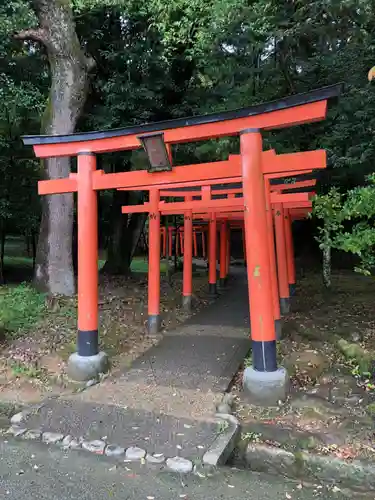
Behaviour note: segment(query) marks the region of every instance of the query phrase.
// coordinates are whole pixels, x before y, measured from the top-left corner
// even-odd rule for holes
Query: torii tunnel
[[[24,144],[33,146],[35,155],[40,158],[77,156],[77,174],[70,174],[68,178],[39,181],[39,195],[77,192],[78,234],[78,321],[77,352],[70,356],[67,369],[72,379],[87,380],[108,368],[108,359],[104,352],[99,352],[98,328],[98,236],[97,191],[106,189],[149,190],[149,201],[141,206],[123,207],[124,212],[149,212],[149,285],[148,324],[150,331],[158,330],[160,323],[160,265],[161,239],[160,214],[184,214],[184,301],[189,307],[192,293],[192,219],[207,221],[209,228],[209,281],[212,291],[216,292],[217,223],[220,229],[220,278],[225,279],[228,269],[228,224],[232,221],[240,221],[244,228],[248,283],[253,364],[244,373],[244,389],[253,397],[271,397],[276,401],[285,397],[288,385],[288,378],[285,369],[278,367],[276,357],[277,326],[281,315],[287,313],[290,293],[295,283],[291,226],[291,219],[305,216],[311,208],[310,192],[293,192],[293,184],[282,184],[282,178],[302,175],[327,166],[325,152],[321,150],[278,155],[273,151],[263,151],[262,131],[294,126],[325,119],[329,102],[339,96],[342,86],[338,84],[263,104],[232,111],[166,121],[113,130],[54,136],[24,136]],[[229,160],[174,167],[170,171],[152,172],[144,170],[107,174],[96,168],[96,154],[101,153],[139,149],[141,145],[140,136],[144,137],[155,132],[163,132],[165,143],[169,149],[175,144],[200,141],[227,136],[240,136],[240,155],[229,155]],[[180,197],[182,201],[162,201],[166,197]],[[309,186],[303,184],[297,187],[302,189]]]

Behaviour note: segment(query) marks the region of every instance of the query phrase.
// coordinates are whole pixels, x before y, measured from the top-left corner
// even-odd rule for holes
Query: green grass
[[[11,268],[30,269],[32,266],[32,258],[26,255],[26,251],[25,244],[22,238],[11,236],[7,238],[5,248],[5,254],[4,263],[5,267]],[[147,258],[143,257],[135,257],[132,262],[131,269],[134,272],[143,273],[147,273],[148,269],[148,265]],[[99,270],[104,266],[105,260],[105,252],[99,252],[98,268]],[[162,273],[166,273],[166,262],[161,262],[160,269]]]
[[[21,330],[26,330],[32,327],[39,318],[41,318],[45,310],[45,295],[37,292],[27,284],[21,284],[14,287],[0,287],[0,331],[2,331],[7,335],[11,335],[15,334]]]
[[[32,265],[32,258],[21,256],[4,256],[4,267],[21,268],[30,268]],[[148,269],[148,264],[147,260],[143,257],[135,257],[132,262],[131,267],[132,272],[147,273]],[[164,273],[166,272],[166,263],[161,261],[160,268],[161,272]],[[99,271],[104,265],[106,260],[100,259],[98,262],[98,267]]]
[[[5,256],[4,259],[4,266],[7,267],[25,267],[30,268],[32,265],[32,258],[21,256]]]
[[[18,285],[0,286],[0,336],[12,338],[30,330],[41,320],[46,312],[46,308],[45,295],[37,292],[28,283],[22,283]],[[4,265],[6,270],[9,269],[9,282],[12,283],[13,273],[16,277],[15,282],[26,281],[31,278],[32,258],[26,255],[26,250],[25,245],[22,239],[14,237],[8,237],[6,243]],[[148,273],[148,262],[146,258],[142,257],[137,257],[132,260],[131,269],[134,273]],[[101,253],[99,257],[98,266],[99,270],[105,265],[105,254]],[[18,365],[11,368],[17,373],[29,369]],[[160,265],[161,273],[166,273],[167,262],[162,261]],[[76,313],[68,309],[60,313],[69,316]],[[30,376],[34,376],[33,372]]]

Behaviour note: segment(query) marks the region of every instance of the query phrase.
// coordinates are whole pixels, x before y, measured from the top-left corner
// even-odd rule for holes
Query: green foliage
[[[47,90],[48,74],[43,69],[40,54],[35,50],[30,51],[28,45],[14,41],[11,35],[14,31],[36,25],[36,18],[28,2],[19,0],[0,5],[0,179],[0,234],[15,233],[22,233],[26,230],[36,231],[39,223],[39,202],[36,190],[36,182],[39,176],[39,163],[33,158],[32,151],[25,150],[20,139],[21,134],[38,132],[40,116]]]
[[[86,50],[96,61],[86,107],[78,126],[80,130],[105,129],[150,121],[162,120],[247,106],[340,81],[345,81],[345,94],[331,110],[326,122],[264,133],[265,148],[272,147],[280,152],[327,148],[329,169],[321,174],[318,189],[321,195],[314,200],[314,213],[319,221],[318,240],[322,249],[334,247],[355,253],[361,259],[360,270],[367,273],[373,266],[373,184],[365,184],[365,177],[372,171],[375,152],[375,83],[368,83],[366,76],[375,59],[375,4],[367,0],[292,2],[288,0],[169,0],[71,0],[78,34]],[[39,220],[39,204],[35,187],[41,169],[33,158],[31,150],[22,146],[20,139],[21,134],[37,133],[49,86],[48,66],[43,48],[34,42],[15,41],[12,36],[14,31],[37,26],[31,0],[11,0],[0,5],[0,179],[0,231],[22,232],[31,227],[36,231]],[[179,145],[173,148],[173,159],[176,164],[221,159],[239,150],[238,138],[224,138],[195,144]],[[99,157],[101,167],[110,172],[142,167],[144,162],[141,154],[118,153]],[[101,198],[101,232],[109,233],[109,207],[113,198],[103,194]]]
[[[45,310],[45,295],[36,292],[31,286],[24,284],[14,287],[4,288],[0,290],[0,329],[7,334],[13,335],[20,331],[27,331],[30,327],[34,326],[36,321],[40,318]]]
[[[318,240],[321,248],[334,248],[355,254],[360,258],[360,264],[354,270],[363,274],[370,275],[375,266],[375,178],[373,174],[368,177],[368,185],[356,187],[350,190],[343,195],[339,193],[337,189],[333,189],[326,195],[317,196],[314,201],[314,215],[324,223],[319,228]]]
[[[333,188],[328,194],[315,196],[313,200],[313,214],[321,223],[318,227],[318,234],[317,239],[321,249],[333,247],[333,240],[336,236],[336,232],[342,228],[342,197],[337,189]]]

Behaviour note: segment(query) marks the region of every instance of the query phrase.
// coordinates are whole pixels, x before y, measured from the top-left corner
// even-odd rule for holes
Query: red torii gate
[[[212,199],[212,195],[217,194],[217,190],[212,190],[213,186],[224,182],[226,178],[216,179],[206,181],[199,191],[187,191],[188,187],[192,187],[190,182],[186,182],[184,188],[179,191],[168,189],[168,185],[161,185],[150,188],[150,201],[142,204],[123,207],[123,213],[133,213],[152,212],[151,201],[152,195],[159,199],[157,208],[159,215],[176,214],[185,214],[184,223],[188,236],[184,266],[183,306],[189,311],[191,307],[192,285],[192,260],[190,240],[192,236],[192,217],[205,210],[209,212],[205,218],[209,220],[209,291],[212,296],[216,296],[217,292],[216,260],[217,250],[216,230],[217,220],[217,214],[228,211],[232,214],[243,212],[244,198],[233,198],[235,193],[228,193],[231,198],[221,199]],[[325,168],[325,152],[321,150],[299,153],[276,155],[274,149],[263,153],[264,162],[262,168],[267,182],[266,193],[270,188],[269,180],[274,177],[280,178],[292,175],[289,169],[293,168],[293,174],[310,173],[314,169]],[[149,231],[149,276],[148,303],[149,329],[150,333],[155,333],[160,327],[160,290],[159,256],[160,240],[157,244],[157,234],[160,230],[159,223],[154,223],[150,218]],[[277,269],[273,250],[271,254],[271,271],[274,311],[274,317],[279,336],[281,332],[280,311],[285,315],[289,310],[289,286],[286,274],[284,261],[285,253],[280,250],[279,267],[283,266],[279,272],[283,279],[279,280],[280,290],[280,305],[276,274]],[[271,194],[271,202],[276,203],[281,201],[294,207],[296,202],[300,204],[308,201],[308,195],[304,194],[281,195],[276,192]],[[229,159],[226,176],[231,177],[238,167],[239,155],[231,155]],[[272,213],[268,210],[268,234],[270,249],[274,248]],[[160,201],[160,196],[177,195],[189,198],[183,202],[168,202]],[[216,168],[221,167],[221,162],[213,162],[202,167],[202,175],[207,170],[214,172]],[[224,280],[228,272],[229,264],[226,258],[225,271],[221,265],[220,279]],[[280,245],[285,245],[284,233],[275,240]],[[222,243],[227,236],[221,235]],[[287,189],[293,189],[293,185],[289,184]],[[191,169],[196,165],[184,167]],[[193,200],[193,196],[202,200]],[[282,229],[278,226],[278,233]],[[223,253],[221,261],[225,258]],[[148,187],[142,186],[143,190]]]
[[[291,269],[294,268],[293,249],[289,248],[293,243],[291,236],[291,230],[288,212],[288,208],[283,207],[283,211],[285,222],[284,230],[279,224],[274,224],[277,232],[276,244],[278,248],[277,255],[279,256],[278,271],[282,314],[287,313],[289,308],[289,296],[294,293],[295,281],[295,271]],[[228,271],[228,260],[231,256],[226,254],[226,247],[224,243],[229,237],[226,231],[230,230],[225,221],[239,213],[234,211],[227,214],[221,212],[220,237],[220,283],[221,287],[224,285]],[[280,192],[312,187],[316,184],[316,179],[311,179],[289,183],[269,184],[269,188],[271,192]],[[161,197],[191,198],[197,199],[202,197],[202,190],[170,190],[160,190]],[[240,194],[241,195],[243,191],[242,186],[234,188],[229,186],[226,188],[211,185],[211,196],[218,196],[227,195],[227,197]],[[214,264],[211,257],[210,264],[211,271],[210,275],[215,281],[209,281],[212,287],[216,287],[216,260]],[[271,196],[271,200],[278,210],[274,211],[275,218],[275,222],[280,211],[280,199]],[[283,247],[286,247],[286,253],[287,263],[283,264]],[[289,197],[289,203],[296,203],[298,197]],[[189,287],[185,286],[184,296],[190,295],[187,291]],[[288,197],[283,197],[283,204],[288,203]],[[298,202],[304,202],[307,198],[301,197]],[[286,280],[286,271],[288,270],[289,284]],[[127,212],[132,211],[131,207],[122,211]],[[209,219],[209,213],[202,218]],[[202,215],[194,213],[195,217]],[[189,226],[183,231],[189,230]],[[190,257],[190,253],[188,249],[188,257]],[[189,302],[185,298],[183,302]],[[211,255],[215,252],[213,248]],[[188,268],[191,264],[187,262]],[[285,282],[287,284],[283,284],[283,277]],[[211,291],[215,294],[215,289]]]
[[[216,286],[216,215],[224,212],[237,213],[242,213],[244,208],[243,198],[193,201],[190,193],[186,194],[187,201],[166,203],[159,202],[157,209],[161,215],[170,214],[184,214],[185,249],[184,254],[184,275],[183,306],[189,310],[191,306],[192,290],[192,268],[193,228],[192,222],[193,216],[199,214],[202,210],[210,212],[209,255],[209,290],[212,295],[216,295],[217,291]],[[307,202],[310,196],[306,193],[288,194],[276,194],[271,194],[271,203],[280,204],[285,203],[293,206],[297,203]],[[160,313],[159,294],[156,280],[155,285],[149,287],[149,317],[158,317]],[[149,277],[150,283],[157,279],[156,276],[160,258],[158,248],[149,244],[149,263],[150,273]],[[128,213],[149,212],[153,209],[148,202],[141,205],[123,206],[122,213]],[[160,227],[149,226],[149,239],[151,240],[153,231],[160,231]],[[221,257],[221,262],[225,261],[225,276],[227,272],[227,251]],[[224,231],[225,238],[222,242],[221,248],[223,248],[223,243],[227,241],[227,237]],[[286,261],[282,260],[282,265],[286,270]],[[284,232],[282,238],[282,243],[285,247]],[[221,264],[221,278],[223,273],[223,269]],[[153,189],[149,192],[151,199]],[[158,325],[153,326],[157,329]],[[285,299],[289,298],[289,294]]]
[[[325,118],[329,99],[338,97],[342,85],[335,85],[303,94],[296,95],[277,101],[229,112],[149,124],[116,130],[74,134],[59,136],[28,136],[23,138],[24,144],[33,146],[36,157],[78,156],[78,171],[67,179],[53,179],[39,182],[39,194],[50,194],[78,192],[78,327],[77,352],[69,358],[68,371],[72,377],[78,380],[91,378],[106,369],[108,363],[106,355],[98,350],[98,307],[97,190],[124,188],[134,190],[156,188],[150,190],[150,226],[160,226],[159,197],[157,186],[163,184],[186,186],[187,181],[203,185],[207,180],[221,179],[225,182],[231,182],[230,178],[242,177],[245,233],[247,239],[251,231],[251,245],[246,245],[253,361],[253,367],[246,370],[244,377],[244,386],[253,396],[275,400],[284,398],[287,386],[287,372],[276,365],[276,341],[271,284],[270,253],[267,225],[267,205],[263,166],[267,164],[262,151],[262,129],[266,130],[317,121]],[[234,169],[227,169],[231,162],[218,162],[217,168],[212,168],[212,164],[189,167],[175,167],[169,172],[152,172],[142,171],[108,174],[96,170],[96,153],[136,149],[140,147],[140,136],[157,131],[163,132],[165,143],[169,145],[226,136],[240,135],[241,154]],[[152,238],[160,251],[160,229]],[[291,164],[287,171],[298,170]],[[269,173],[281,172],[276,168]]]

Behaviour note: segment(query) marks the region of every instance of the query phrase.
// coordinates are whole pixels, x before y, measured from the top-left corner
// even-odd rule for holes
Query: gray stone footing
[[[279,367],[276,371],[270,372],[261,372],[256,370],[252,367],[249,367],[244,370],[243,377],[243,389],[245,397],[253,404],[257,404],[265,406],[272,406],[277,405],[279,401],[283,401],[286,399],[289,389],[289,377],[285,368]]]
[[[160,315],[149,315],[147,324],[148,332],[150,335],[154,335],[158,333],[160,331],[161,327],[161,320]]]
[[[280,309],[281,315],[285,315],[289,313],[290,311],[290,299],[288,298],[280,298]]]
[[[190,295],[188,296],[183,296],[182,299],[182,307],[185,312],[190,313],[192,309],[192,296]]]
[[[77,353],[73,353],[69,358],[67,366],[67,374],[72,380],[79,381],[87,381],[96,378],[101,373],[106,373],[109,368],[109,359],[105,352],[100,352],[93,356],[81,356]]]

